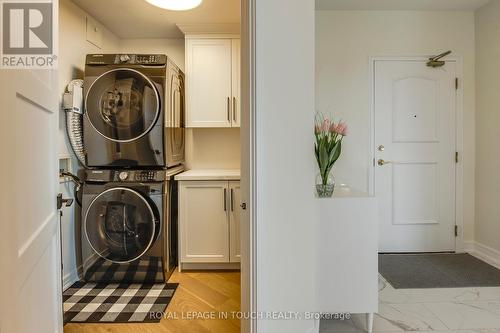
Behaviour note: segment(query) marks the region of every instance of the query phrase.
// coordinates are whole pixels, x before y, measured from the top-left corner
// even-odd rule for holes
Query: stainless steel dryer
[[[89,54],[86,59],[84,83],[85,110],[83,138],[87,167],[154,168],[170,167],[181,164],[184,160],[184,74],[167,56],[158,54]]]
[[[174,175],[182,171],[182,167],[165,170],[86,170],[86,180],[83,188],[82,209],[82,255],[83,279],[92,282],[148,283],[165,282],[177,264],[177,182],[173,180]]]

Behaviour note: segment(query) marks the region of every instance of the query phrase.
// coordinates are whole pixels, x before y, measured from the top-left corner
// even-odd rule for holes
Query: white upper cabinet
[[[241,55],[240,50],[240,39],[232,39],[232,103],[232,127],[240,127],[241,110],[240,105],[240,83],[241,79],[240,72],[240,67],[241,63],[240,58]]]
[[[186,38],[186,113],[187,127],[239,127],[240,121],[240,71],[239,64],[240,46],[239,39],[225,38]]]

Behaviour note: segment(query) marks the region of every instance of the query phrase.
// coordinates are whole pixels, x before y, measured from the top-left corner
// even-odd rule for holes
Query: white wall
[[[463,157],[464,179],[463,213],[464,219],[464,238],[471,241],[474,236],[474,190],[475,146],[475,79],[474,12],[468,12],[343,11],[316,11],[316,109],[321,112],[333,114],[336,118],[346,120],[349,126],[349,134],[343,142],[343,153],[334,169],[337,180],[362,190],[368,191],[369,149],[369,120],[370,90],[369,57],[376,56],[411,56],[432,55],[451,49],[454,56],[462,56],[464,65],[463,77],[464,97],[464,146]]]
[[[186,167],[190,169],[236,169],[240,168],[240,150],[239,129],[186,129]],[[124,53],[160,53],[167,54],[184,72],[185,64],[185,43],[184,39],[122,39],[120,51]]]
[[[316,220],[314,187],[315,171],[313,144],[314,101],[314,0],[256,0],[256,125],[256,174],[257,268],[257,293],[256,302],[258,311],[315,311],[316,303]],[[313,332],[314,322],[309,320],[262,320],[257,323],[258,333],[274,333],[278,332],[297,333]]]
[[[85,61],[85,54],[90,53],[118,52],[119,48],[119,39],[103,26],[100,27],[103,34],[103,48],[101,49],[86,41],[86,18],[88,14],[82,10],[69,0],[59,0],[59,65],[58,69],[59,77],[59,90],[61,99],[67,85],[72,79],[83,79],[83,73]],[[74,203],[72,208],[63,208],[63,216],[61,221],[63,242],[62,244],[63,258],[63,279],[65,284],[69,283],[76,280],[76,269],[77,267],[75,250],[75,221],[74,216],[76,203]],[[61,158],[66,158],[73,155],[66,134],[65,119],[65,115],[62,110],[60,114],[59,135],[59,154]],[[73,186],[71,183],[63,184],[60,185],[59,191],[67,198],[73,197]],[[78,166],[76,159],[72,158],[73,172],[76,173]]]
[[[240,169],[240,130],[237,128],[229,128],[225,129],[215,128],[199,129],[186,129],[186,167],[190,169]]]
[[[476,155],[476,214],[475,237],[476,242],[500,251],[500,158],[498,146],[500,139],[500,61],[500,1],[494,0],[488,5],[476,12],[476,54],[477,58],[476,69],[477,114],[476,121],[476,138],[477,142]]]

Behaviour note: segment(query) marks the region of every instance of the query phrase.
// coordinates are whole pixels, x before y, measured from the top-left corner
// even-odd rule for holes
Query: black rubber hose
[[[79,177],[75,175],[70,172],[65,171],[61,171],[60,174],[61,176],[65,176],[70,177],[74,184],[74,198],[77,204],[81,207],[82,205],[81,201],[79,197],[79,193],[81,189],[83,186],[83,182]]]
[[[82,188],[82,186],[78,185],[75,184],[74,189],[74,196],[75,200],[78,205],[78,206],[82,207],[82,203],[80,198],[79,197],[79,193]]]

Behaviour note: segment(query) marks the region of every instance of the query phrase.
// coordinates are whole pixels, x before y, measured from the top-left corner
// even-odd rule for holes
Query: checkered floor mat
[[[64,322],[91,323],[125,323],[134,322],[153,323],[158,322],[162,316],[157,314],[164,312],[173,296],[178,285],[177,283],[157,284],[100,284],[80,282],[76,282],[63,293],[64,315]]]
[[[100,258],[93,263],[92,266],[86,269],[84,280],[88,282],[111,283],[163,283],[165,277],[161,258],[157,257],[144,257],[129,263],[113,263],[107,260]]]

